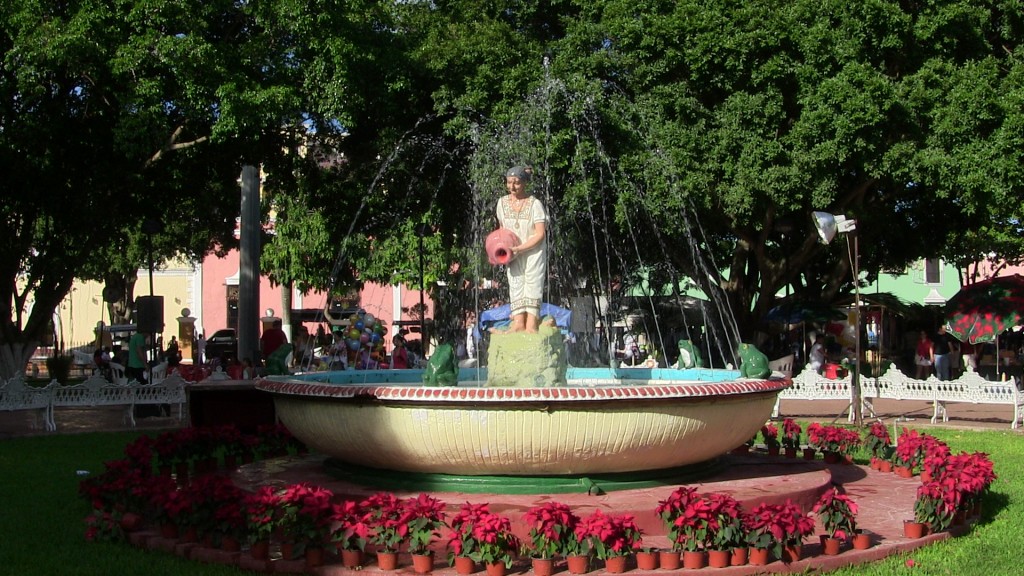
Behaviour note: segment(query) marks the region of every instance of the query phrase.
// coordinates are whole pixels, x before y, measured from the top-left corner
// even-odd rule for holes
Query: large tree
[[[308,49],[311,31],[322,38],[324,18],[340,13],[341,3],[178,1],[52,2],[13,0],[4,2],[5,21],[0,27],[0,163],[5,166],[5,201],[0,208],[9,230],[0,249],[0,274],[4,279],[0,302],[0,376],[8,377],[22,368],[47,332],[52,313],[78,277],[109,280],[109,294],[129,302],[135,270],[145,265],[152,248],[158,263],[171,256],[198,257],[229,244],[239,198],[235,182],[243,163],[264,164],[271,170],[288,165],[287,154],[312,131],[327,137],[345,121],[344,61],[331,52],[301,63],[294,58]]]
[[[468,163],[494,172],[519,157],[541,166],[540,192],[549,204],[563,262],[555,264],[556,282],[564,282],[570,269],[606,291],[620,278],[650,279],[636,270],[657,270],[674,284],[688,276],[735,314],[744,338],[750,338],[784,286],[802,298],[829,300],[853,286],[847,247],[841,238],[826,248],[819,243],[809,214],[821,210],[858,219],[861,274],[868,280],[882,270],[901,270],[921,256],[966,262],[989,250],[1011,259],[1024,254],[1019,197],[1024,187],[1021,14],[1014,1],[860,2],[801,0],[793,2],[639,2],[633,1],[485,3],[471,0],[412,5],[429,31],[417,56],[441,81],[433,97],[449,135],[478,145],[492,134],[506,146],[476,147],[497,160]]]

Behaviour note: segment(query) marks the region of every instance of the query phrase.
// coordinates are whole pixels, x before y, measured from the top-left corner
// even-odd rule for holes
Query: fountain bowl
[[[319,372],[261,380],[256,387],[274,396],[277,416],[295,436],[316,451],[350,464],[383,470],[466,475],[571,475],[659,470],[690,465],[714,459],[752,438],[770,417],[779,391],[790,385],[786,378],[740,379],[737,371],[702,369],[614,369],[569,368],[567,387],[483,387],[485,369],[462,369],[458,387],[427,387],[420,385],[421,370]]]

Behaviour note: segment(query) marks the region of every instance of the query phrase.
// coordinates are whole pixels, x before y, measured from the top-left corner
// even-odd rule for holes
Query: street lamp
[[[856,311],[854,331],[855,335],[855,349],[854,372],[851,382],[851,410],[854,422],[858,426],[863,425],[862,404],[860,381],[861,370],[860,365],[860,329],[861,307],[859,284],[859,242],[856,233],[856,220],[849,219],[842,215],[834,215],[826,212],[814,211],[812,215],[812,219],[823,244],[829,244],[837,233],[846,234],[848,246],[851,233],[853,237],[853,251],[851,259],[855,290],[855,307]]]

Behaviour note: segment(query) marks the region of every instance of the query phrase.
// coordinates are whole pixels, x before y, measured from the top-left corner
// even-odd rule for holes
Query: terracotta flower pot
[[[880,460],[878,470],[884,473],[891,473],[893,469],[892,463],[887,460]]]
[[[740,566],[748,564],[749,548],[740,546],[733,548],[730,559],[730,566]]]
[[[803,459],[808,460],[816,460],[816,450],[813,448],[804,448],[803,451]]]
[[[636,553],[636,561],[638,570],[655,570],[659,567],[658,560],[658,552],[648,551],[646,552],[642,551]]]
[[[605,568],[606,572],[620,574],[626,571],[628,556],[613,556],[605,559]]]
[[[780,559],[786,564],[798,561],[801,559],[802,551],[802,547],[799,545],[794,545],[790,546],[784,546],[782,550],[782,556]]]
[[[252,544],[250,551],[250,555],[257,560],[267,560],[269,557],[269,541],[265,540],[261,540]]]
[[[823,457],[825,464],[838,464],[841,460],[841,456],[839,452],[831,451],[823,451]]]
[[[412,563],[414,571],[419,574],[426,574],[432,572],[434,561],[433,554],[429,552],[425,554],[412,554]]]
[[[475,573],[477,569],[474,560],[468,557],[462,556],[458,556],[454,558],[454,566],[457,574],[464,576]],[[544,576],[550,576],[550,571],[549,573]],[[534,571],[536,572],[536,567]]]
[[[494,563],[487,563],[485,567],[486,572],[487,576],[503,576],[506,574],[507,568],[504,562],[496,562]]]
[[[179,535],[179,530],[177,525],[172,522],[165,522],[160,525],[159,529],[161,537],[167,539],[177,539]]]
[[[842,541],[837,538],[826,537],[822,539],[823,551],[824,555],[837,555],[840,553]]]
[[[236,538],[232,536],[225,536],[221,539],[220,548],[223,550],[229,552],[237,552],[241,550],[241,545],[240,541]]]
[[[679,551],[663,550],[658,553],[660,568],[667,570],[675,570],[680,568],[681,564],[681,557]]]
[[[913,473],[912,469],[904,466],[895,465],[894,471],[897,476],[904,478],[913,478]]]
[[[784,450],[784,454],[786,458],[793,459],[797,458],[797,448],[793,447],[786,447]]]
[[[378,568],[381,570],[389,571],[398,569],[398,556],[396,552],[379,551],[376,553]]]
[[[750,565],[761,566],[767,565],[770,560],[770,550],[766,548],[750,548],[748,552],[748,562]]]
[[[904,533],[905,537],[913,539],[921,538],[928,533],[927,524],[905,519],[904,524]]]
[[[715,568],[723,568],[731,565],[731,558],[732,554],[731,551],[725,550],[711,550],[707,552],[708,558],[708,566]]]
[[[323,547],[319,546],[310,546],[305,551],[305,560],[307,568],[316,568],[322,566],[325,561],[325,551]]]
[[[857,550],[865,550],[871,547],[871,534],[862,531],[858,531],[853,537],[852,542],[853,548]]]
[[[707,554],[702,551],[684,551],[682,554],[682,564],[684,569],[703,569],[707,564]]]
[[[769,456],[778,456],[780,453],[780,447],[776,445],[772,446],[767,446],[767,451]]]
[[[292,560],[296,559],[295,554],[295,544],[292,542],[285,542],[280,545],[281,556],[283,560]]]
[[[589,570],[589,556],[583,555],[576,555],[566,557],[568,571],[572,574],[586,574]]]
[[[359,568],[363,566],[364,560],[364,555],[363,551],[356,549],[341,549],[340,552],[343,567],[348,568]]]
[[[531,558],[531,565],[535,576],[551,576],[554,572],[554,558]]]
[[[141,529],[144,523],[144,519],[141,515],[130,512],[125,512],[121,517],[119,521],[120,528],[126,532],[133,532]]]

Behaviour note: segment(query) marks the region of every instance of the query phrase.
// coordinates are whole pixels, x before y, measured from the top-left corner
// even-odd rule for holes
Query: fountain
[[[424,387],[419,384],[419,371],[353,371],[307,374],[261,381],[257,387],[274,395],[279,419],[299,438],[315,450],[350,464],[385,470],[463,475],[588,475],[600,473],[654,472],[711,461],[753,437],[770,416],[778,391],[789,384],[785,379],[739,379],[736,371],[708,370],[569,368],[566,387],[487,387],[482,385],[483,369],[463,369],[457,387]]]
[[[703,368],[682,370],[614,368],[611,342],[605,342],[608,367],[568,368],[565,386],[538,386],[530,373],[507,388],[488,383],[487,369],[463,370],[456,387],[422,387],[419,371],[354,371],[304,374],[261,381],[258,388],[274,395],[278,416],[293,433],[313,449],[349,467],[433,475],[541,477],[629,473],[638,477],[654,477],[673,470],[712,471],[717,458],[753,437],[770,416],[779,391],[788,384],[783,378],[742,379],[737,370]],[[586,101],[577,101],[561,83],[550,77],[523,107],[523,114],[514,126],[480,126],[466,179],[471,183],[470,248],[462,264],[479,276],[488,274],[487,268],[474,268],[484,245],[483,234],[493,228],[495,198],[501,193],[504,170],[526,158],[539,170],[534,189],[549,209],[551,293],[568,291],[580,251],[559,245],[570,219],[563,218],[551,190],[563,187],[550,181],[552,149],[536,150],[539,134],[550,138],[552,119],[561,116],[566,125],[582,127],[598,125],[591,117],[564,121],[568,110],[593,109]],[[712,332],[713,322],[705,318],[706,333],[694,338],[686,327],[685,339],[703,341],[707,346],[706,357],[732,362],[739,342],[735,325],[725,321],[724,340]],[[574,174],[579,181],[606,181],[592,173],[612,164],[595,132],[587,136],[599,156],[587,173]],[[627,258],[608,242],[608,235],[593,229],[593,253]],[[607,285],[611,264],[596,258],[598,285]],[[595,202],[589,222],[611,225]],[[660,338],[664,331],[655,316],[649,331]],[[605,310],[604,326],[612,325],[611,313]],[[491,363],[492,376],[499,367]],[[560,100],[564,109],[554,110]]]

